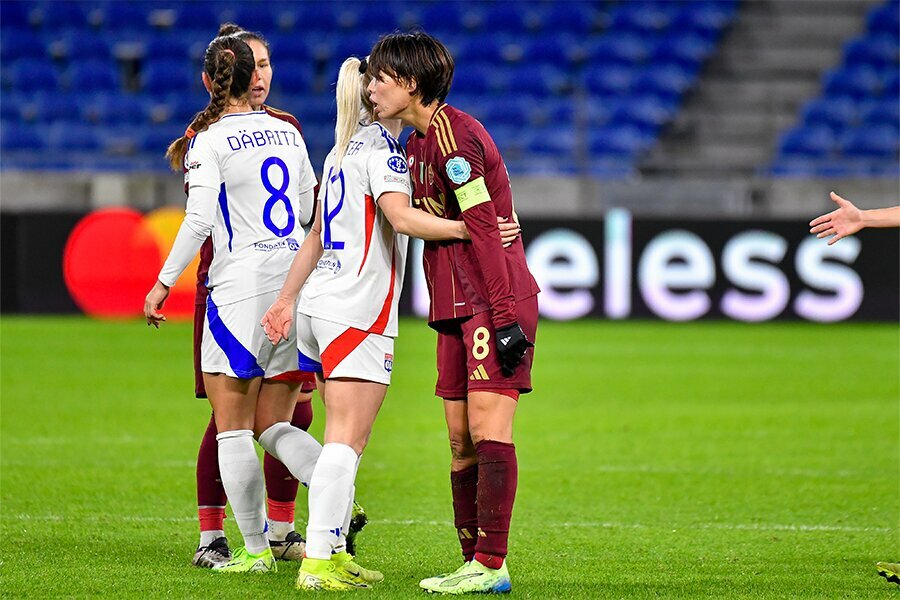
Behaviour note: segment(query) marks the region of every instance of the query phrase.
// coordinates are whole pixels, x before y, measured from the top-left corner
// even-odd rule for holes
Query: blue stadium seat
[[[25,2],[18,0],[4,0],[0,5],[0,22],[4,29],[4,33],[9,30],[22,29],[29,29],[32,25],[32,20],[30,15],[34,6],[33,2]]]
[[[180,60],[165,60],[149,61],[143,66],[141,77],[141,89],[148,94],[159,96],[181,92],[186,93],[202,86],[199,66],[194,67],[188,61]]]
[[[835,135],[831,128],[826,126],[819,126],[805,127],[799,126],[783,134],[779,143],[779,148],[781,156],[805,156],[813,158],[821,158],[830,155],[836,146],[836,140]]]
[[[496,36],[492,36],[484,39],[473,37],[467,37],[456,40],[454,45],[459,45],[455,52],[451,51],[457,64],[486,63],[491,63],[498,65],[504,61],[503,48],[504,40],[500,37]]]
[[[278,72],[277,76],[273,78],[273,87],[277,87],[282,93],[286,94],[307,93],[312,90],[314,75],[311,65],[307,62],[303,62],[283,60],[278,63]],[[336,73],[333,77],[336,79]]]
[[[112,61],[111,45],[109,39],[101,33],[83,29],[68,31],[58,39],[55,49],[69,60],[70,64],[84,60]]]
[[[24,121],[44,124],[60,122],[76,123],[81,122],[83,115],[83,95],[76,93],[63,93],[55,91],[30,95],[25,99],[21,100],[21,117]]]
[[[625,179],[637,175],[637,170],[634,163],[634,159],[629,156],[594,156],[590,158],[588,169],[592,177],[605,180],[616,180]]]
[[[524,149],[526,153],[543,157],[550,156],[564,158],[572,162],[577,143],[576,131],[572,128],[551,125],[543,128],[530,128],[524,138]]]
[[[38,36],[28,29],[19,29],[7,28],[4,23],[4,27],[0,39],[0,58],[6,65],[10,61],[27,58],[38,59],[47,58],[47,53],[44,43]]]
[[[0,126],[0,148],[5,151],[9,152],[26,151],[38,151],[43,149],[46,145],[46,141],[44,128],[17,122],[10,122],[4,121]]]
[[[851,66],[869,65],[876,68],[884,68],[890,66],[897,68],[896,64],[900,58],[900,49],[897,37],[885,34],[858,38],[847,43],[844,50],[845,64]]]
[[[635,93],[652,94],[665,98],[674,100],[679,98],[690,88],[694,81],[694,74],[683,69],[675,63],[668,64],[655,64],[644,69],[636,78],[632,88]]]
[[[895,99],[887,99],[885,100],[875,101],[863,106],[861,110],[861,120],[864,125],[871,126],[887,125],[896,128],[900,128],[900,103]]]
[[[262,9],[258,6],[254,5],[239,5],[235,10],[232,16],[235,23],[246,30],[262,32],[264,36],[277,32],[279,28],[279,19],[284,6],[277,4],[271,4],[267,3],[266,9]]]
[[[729,0],[704,0],[681,4],[682,8],[674,18],[671,25],[673,30],[690,31],[712,40],[718,39],[722,31],[729,25],[736,15],[737,3]]]
[[[609,63],[621,63],[627,65],[632,65],[643,62],[650,54],[654,47],[654,43],[648,39],[633,33],[618,34],[617,32],[611,32],[602,36],[588,47],[588,57],[591,62],[600,64]]]
[[[629,31],[641,34],[655,34],[664,30],[669,26],[672,20],[673,12],[668,6],[678,6],[674,3],[636,2],[626,2],[617,6],[612,15],[612,28],[617,31]]]
[[[858,100],[878,95],[881,91],[882,81],[878,73],[873,67],[867,67],[833,69],[825,74],[823,88],[825,96],[850,96]]]
[[[849,97],[839,97],[835,98],[813,99],[802,109],[802,122],[807,126],[814,126],[825,125],[836,131],[840,130],[853,124],[857,115],[857,103]]]
[[[674,117],[678,106],[676,102],[666,101],[658,96],[651,94],[634,96],[620,103],[612,112],[611,119],[613,123],[618,124],[635,126],[644,131],[655,135],[664,124],[668,122]]]
[[[570,126],[575,124],[575,104],[572,98],[567,97],[545,98],[539,103],[530,102],[527,114],[529,124],[549,126],[555,125]],[[588,102],[588,104],[593,104],[593,102]]]
[[[626,66],[612,65],[589,65],[589,70],[584,78],[584,83],[588,91],[593,94],[606,95],[629,94],[636,78],[636,70]]]
[[[890,0],[883,4],[873,7],[867,15],[867,28],[870,33],[875,34],[886,34],[897,36],[898,31],[900,31],[900,3],[895,0]]]
[[[273,68],[277,68],[279,63],[286,61],[310,61],[313,59],[311,50],[308,41],[302,36],[294,34],[275,34],[266,36],[270,46]]]
[[[380,35],[394,30],[400,28],[404,28],[405,24],[402,22],[403,16],[402,12],[405,7],[401,4],[395,4],[386,9],[386,7],[380,3],[374,3],[366,2],[356,10],[359,17],[357,24],[358,29],[366,31],[374,32]]]
[[[103,126],[132,125],[150,122],[150,111],[153,103],[153,99],[143,95],[117,94],[97,94],[90,103],[88,109],[94,119]]]
[[[587,34],[594,30],[598,22],[598,14],[595,8],[595,4],[590,2],[553,2],[543,17],[543,29],[550,32],[577,34]]]
[[[494,90],[494,86],[498,86],[498,79],[497,72],[489,66],[478,64],[470,64],[466,69],[455,72],[451,89],[453,93],[468,94],[485,94]]]
[[[867,157],[891,159],[896,159],[900,150],[900,134],[896,127],[884,125],[864,126],[848,131],[841,140],[842,153],[846,156],[855,157]]]
[[[536,103],[532,100],[512,95],[504,95],[497,99],[484,102],[482,123],[490,130],[493,126],[516,126],[523,127],[533,121],[532,114],[535,110]]]
[[[561,68],[573,62],[579,50],[575,38],[559,36],[539,36],[524,44],[522,59],[525,64],[551,64]]]
[[[145,45],[144,59],[150,61],[170,60],[187,61],[191,60],[191,54],[190,50],[193,42],[181,34],[165,34],[151,37]],[[200,68],[199,63],[196,68]]]
[[[23,59],[14,62],[11,66],[3,69],[4,87],[10,86],[17,91],[29,93],[41,91],[51,91],[59,88],[59,75],[52,62],[46,59]]]
[[[779,156],[774,162],[763,174],[767,174],[779,178],[809,178],[814,177],[818,174],[819,162],[817,159],[801,156]]]
[[[211,40],[221,23],[219,7],[211,2],[183,2],[178,5],[174,29],[180,32],[189,31],[202,32],[205,39]]]
[[[900,101],[900,73],[896,71],[890,74],[884,82],[883,93],[886,98],[892,99]]]
[[[50,127],[47,139],[47,147],[52,151],[76,151],[90,152],[100,150],[102,143],[97,128],[88,125],[78,124],[57,124]]]
[[[514,67],[507,70],[504,89],[510,94],[523,94],[534,97],[543,97],[570,92],[570,82],[566,70],[547,65],[523,65],[519,67]]]
[[[481,22],[481,16],[478,10],[467,4],[448,2],[438,2],[427,6],[420,13],[421,26],[424,30],[435,34],[439,37],[443,34],[455,34],[461,31],[477,29]]]
[[[67,86],[71,91],[79,90],[85,93],[99,91],[114,91],[122,89],[121,76],[118,65],[109,61],[97,60],[75,61],[66,73]]]
[[[608,126],[590,130],[589,135],[589,151],[592,156],[601,156],[606,157],[611,156],[632,159],[644,150],[648,149],[654,144],[656,139],[654,135],[649,134],[637,127],[621,126]]]
[[[489,4],[483,15],[483,27],[486,32],[501,32],[525,35],[531,29],[535,29],[540,23],[540,16],[525,3],[502,0]]]
[[[154,6],[145,2],[111,2],[104,7],[103,14],[103,26],[110,31],[145,31],[149,28],[148,20],[149,12]]]
[[[0,102],[0,119],[3,123],[12,122],[18,122],[24,120],[23,113],[23,107],[34,97],[29,94],[13,93],[3,94],[2,102]]]
[[[655,62],[677,62],[688,68],[697,68],[715,51],[715,43],[700,35],[677,33],[671,33],[662,39],[655,48],[652,57]]]
[[[44,30],[69,29],[79,29],[86,28],[89,24],[87,20],[87,11],[88,7],[85,3],[66,0],[60,1],[46,1],[39,3],[32,14]]]
[[[137,147],[140,151],[162,157],[171,143],[173,141],[183,134],[184,130],[175,125],[174,126],[152,127],[146,127],[135,130],[135,134],[137,142]]]

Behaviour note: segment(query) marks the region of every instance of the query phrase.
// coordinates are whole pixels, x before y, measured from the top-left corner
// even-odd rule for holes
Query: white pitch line
[[[826,532],[869,532],[888,533],[897,530],[889,527],[865,527],[826,525],[780,524],[761,524],[705,523],[669,526],[636,523],[602,522],[559,522],[543,523],[541,527],[575,528],[626,529],[681,530],[720,530]],[[194,522],[196,517],[119,516],[111,517],[91,515],[71,517],[56,515],[39,515],[17,514],[15,515],[3,515],[1,519],[11,519],[21,521],[57,521],[92,522],[113,520],[131,522],[162,522],[177,523]],[[407,519],[371,519],[369,523],[386,525],[444,527],[453,527],[450,522],[431,520]]]

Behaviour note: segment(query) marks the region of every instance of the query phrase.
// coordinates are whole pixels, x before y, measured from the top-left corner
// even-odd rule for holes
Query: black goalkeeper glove
[[[496,330],[496,344],[501,365],[501,369],[504,376],[508,377],[512,376],[516,368],[522,360],[528,348],[534,347],[534,343],[530,343],[518,323],[515,322],[510,325]]]

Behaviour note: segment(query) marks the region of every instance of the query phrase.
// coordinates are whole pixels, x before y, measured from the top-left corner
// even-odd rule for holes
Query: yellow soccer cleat
[[[356,582],[331,560],[321,559],[315,559],[307,557],[302,560],[296,583],[296,588],[303,591],[314,590],[339,591],[348,591],[358,589],[369,589],[369,584]]]
[[[876,568],[879,574],[890,582],[900,585],[900,564],[896,563],[878,562],[876,564]]]
[[[234,554],[233,558],[228,562],[213,566],[212,571],[222,573],[242,573],[251,572],[255,573],[276,572],[277,570],[275,559],[270,548],[267,548],[258,554],[252,554],[248,553],[245,547],[241,547]]]
[[[337,570],[351,580],[357,583],[369,584],[382,582],[384,578],[383,574],[379,571],[365,568],[356,563],[352,555],[345,551],[332,555],[331,562],[335,563]]]
[[[505,560],[499,569],[491,569],[474,560],[466,563],[454,572],[447,575],[424,579],[418,585],[427,592],[451,595],[456,595],[474,593],[507,593],[511,591],[511,583]]]

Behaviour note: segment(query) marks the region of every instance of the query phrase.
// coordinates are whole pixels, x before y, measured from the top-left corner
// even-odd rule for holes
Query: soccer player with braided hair
[[[197,567],[208,568],[231,559],[231,553],[224,531],[225,510],[227,499],[219,474],[215,418],[211,415],[198,451],[196,474],[200,540],[191,562]],[[295,505],[299,482],[280,461],[266,453],[263,460],[267,502],[268,538],[276,559],[301,561],[305,550],[305,540],[294,528]],[[250,90],[250,107],[293,125],[302,136],[301,124],[295,116],[266,104],[273,75],[273,68],[269,43],[261,33],[248,31],[233,23],[223,23],[216,36],[233,35],[246,42],[254,54],[256,74]],[[200,361],[200,349],[206,310],[207,291],[206,280],[213,253],[212,241],[209,237],[201,248],[198,268],[195,301],[193,349],[194,353],[195,395],[199,398],[206,398]],[[315,374],[300,371],[285,373],[283,378],[297,380],[301,383],[291,423],[295,427],[308,430],[313,420],[312,392],[315,388]],[[361,506],[354,501],[352,518],[347,538],[348,551],[353,553],[356,534],[366,525],[367,517]]]
[[[245,543],[228,562],[212,567],[219,572],[275,571],[277,567],[267,538],[263,478],[252,439],[273,424],[291,421],[299,382],[278,378],[298,368],[296,352],[271,346],[257,323],[274,299],[304,235],[301,224],[311,221],[315,178],[302,137],[294,126],[250,106],[251,85],[259,78],[252,49],[235,35],[214,38],[206,50],[202,78],[211,98],[207,107],[195,116],[183,135],[170,145],[167,154],[173,170],[184,170],[188,194],[185,218],[156,283],[146,297],[144,311],[148,323],[158,327],[166,318],[160,311],[171,287],[211,234],[214,251],[207,278],[208,291],[201,352],[201,364],[205,388],[215,416],[220,476]],[[322,446],[304,430],[288,425],[279,448],[282,460],[296,479],[308,482]]]

